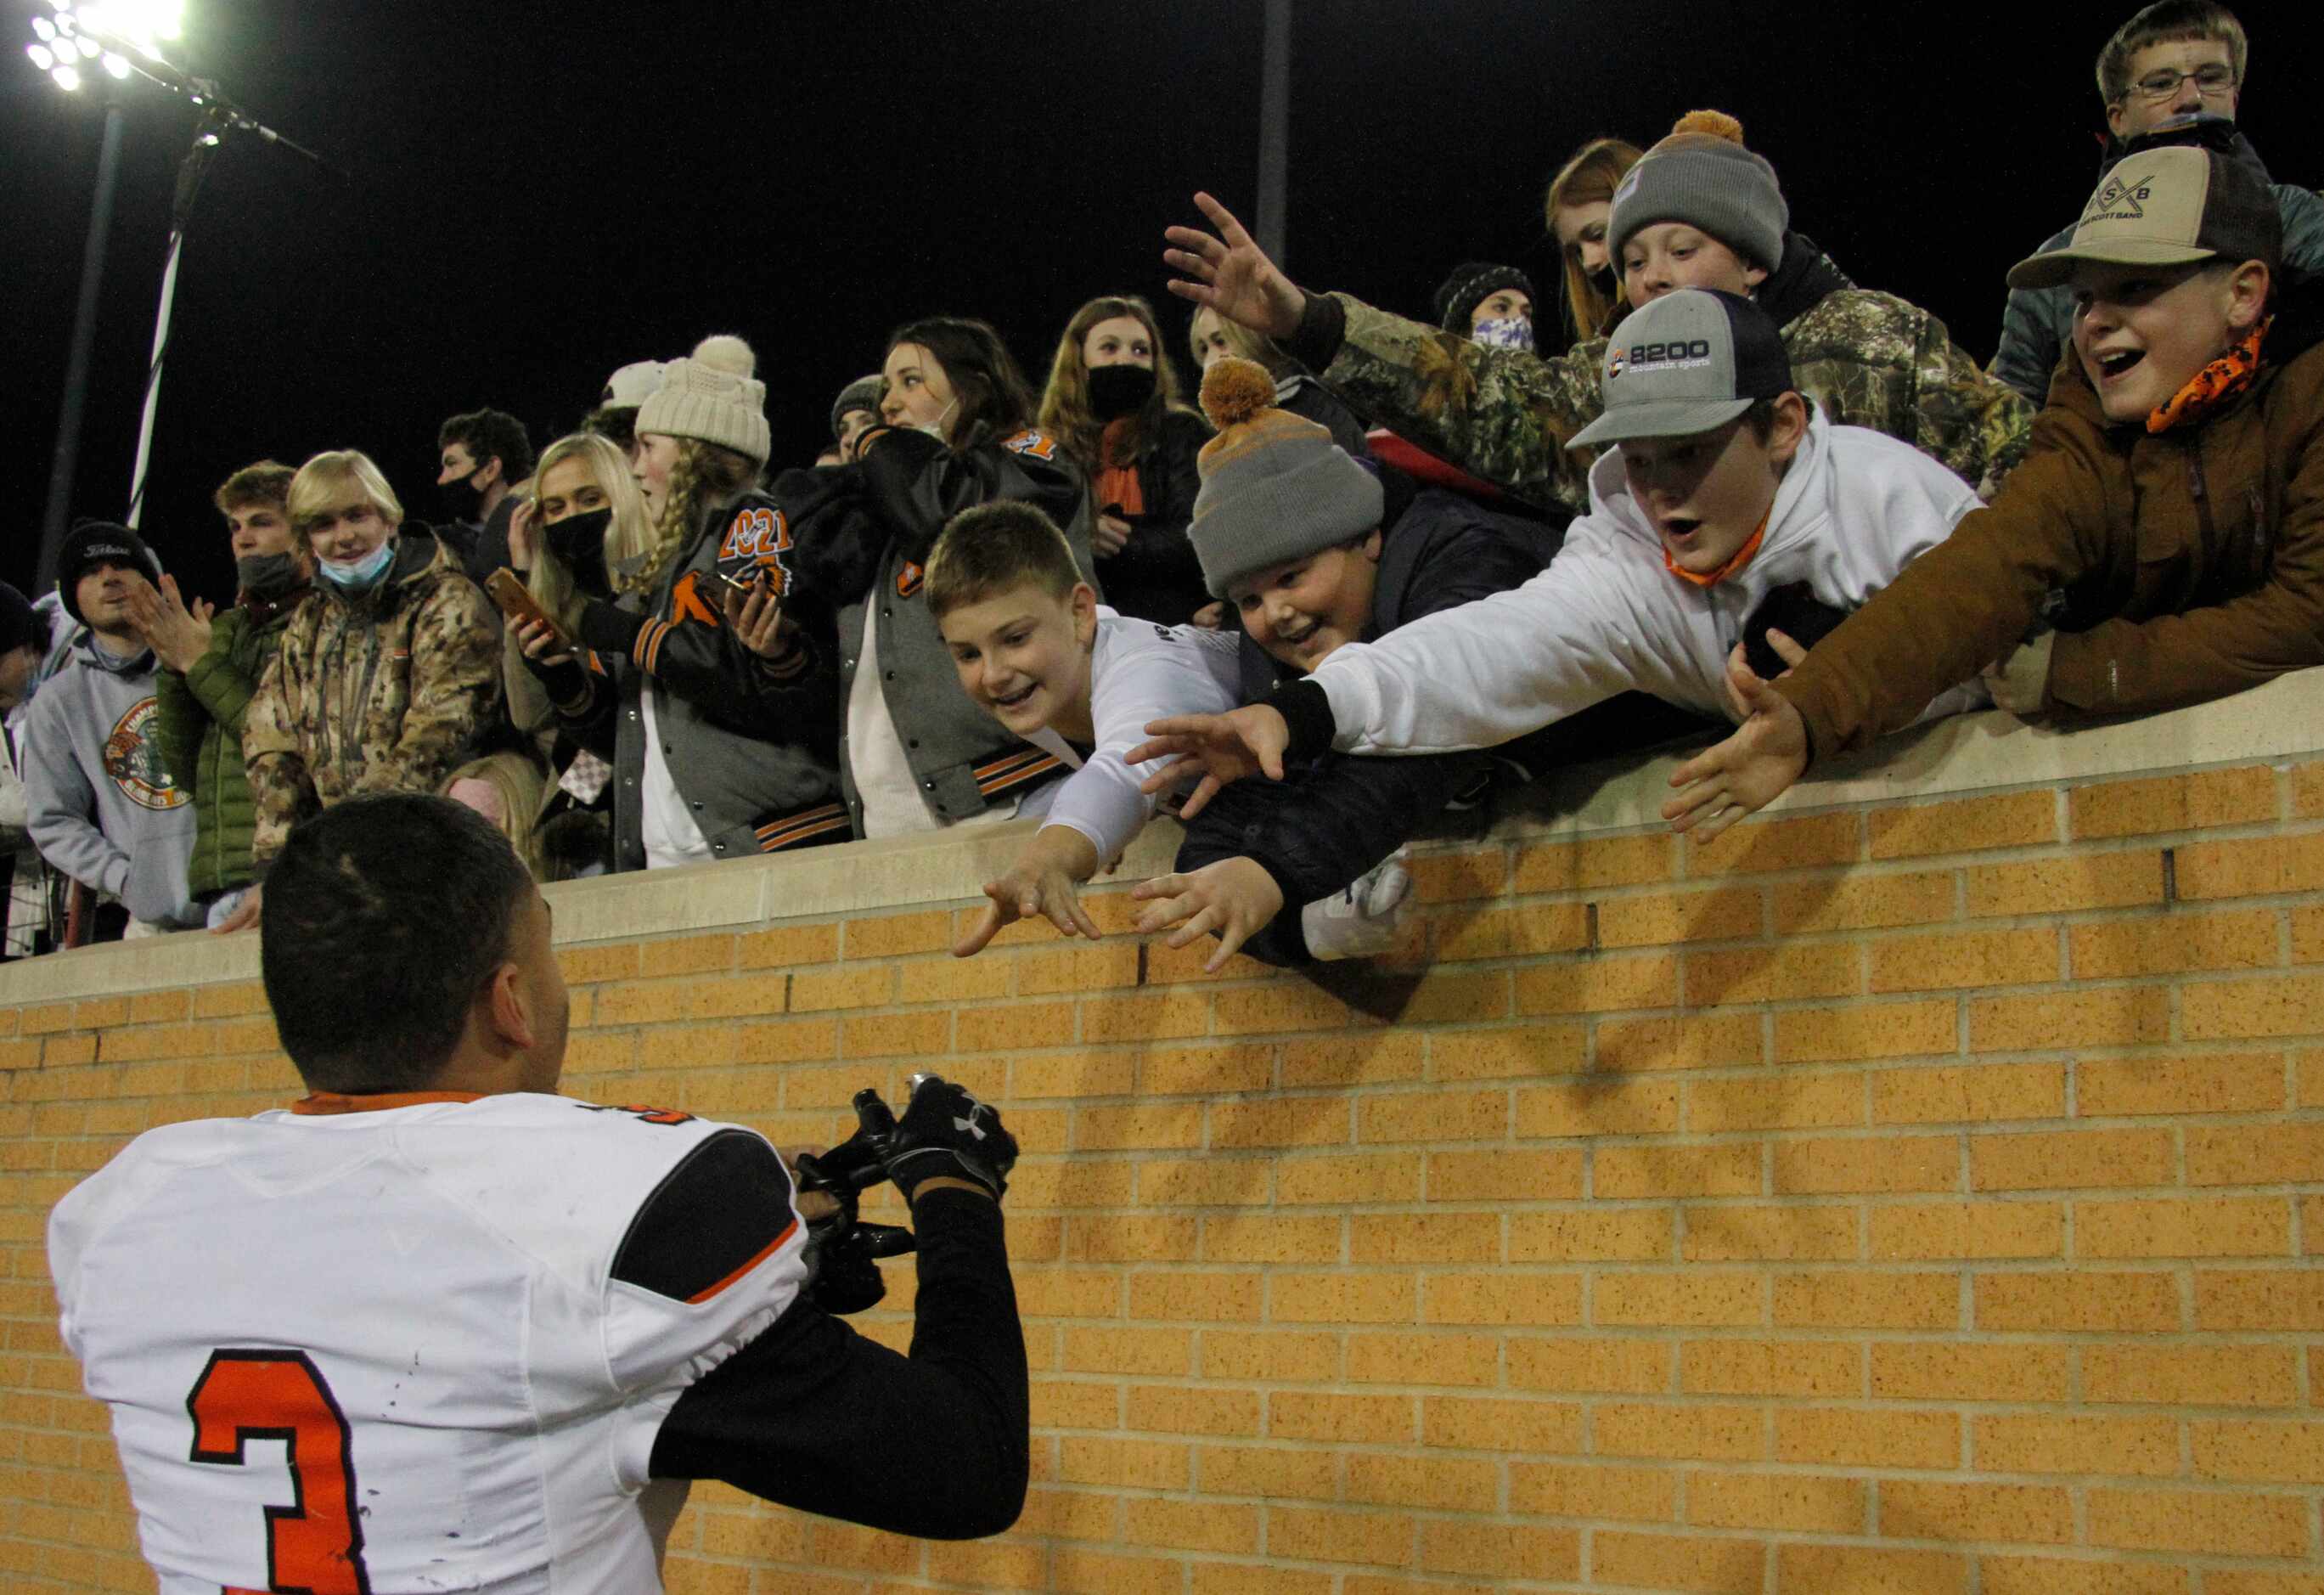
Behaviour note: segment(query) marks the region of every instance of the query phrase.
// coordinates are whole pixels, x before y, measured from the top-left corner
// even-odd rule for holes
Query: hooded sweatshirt
[[[1680,580],[1666,568],[1658,530],[1629,493],[1618,450],[1608,450],[1591,470],[1591,513],[1572,522],[1551,566],[1523,586],[1419,619],[1372,642],[1339,648],[1306,679],[1277,696],[1294,726],[1296,751],[1316,751],[1315,691],[1328,701],[1333,748],[1342,752],[1420,754],[1498,745],[1634,687],[1696,712],[1734,717],[1721,684],[1729,654],[1771,594],[1804,583],[1817,605],[1852,613],[1980,505],[1967,483],[1906,443],[1864,429],[1832,425],[1818,411],[1777,491],[1761,547],[1740,569],[1705,588]],[[1987,701],[1982,685],[1969,681],[1929,706],[1932,713],[1954,713]]]
[[[157,744],[155,662],[151,651],[116,659],[86,634],[74,643],[66,666],[42,686],[28,715],[23,763],[31,834],[50,863],[85,885],[119,899],[137,921],[183,928],[201,922],[187,882],[197,824],[191,795],[169,776]]]

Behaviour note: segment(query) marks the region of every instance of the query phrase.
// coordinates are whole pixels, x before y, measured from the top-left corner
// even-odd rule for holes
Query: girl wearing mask
[[[1436,291],[1434,304],[1440,326],[1475,343],[1530,353],[1535,349],[1533,284],[1525,272],[1516,267],[1484,262],[1469,262],[1456,267]]]
[[[528,589],[583,648],[571,653],[538,621],[518,627],[518,645],[570,735],[612,761],[614,868],[628,871],[738,857],[846,838],[832,765],[833,659],[789,586],[788,524],[773,500],[754,486],[770,444],[752,352],[738,338],[717,337],[669,365],[660,387],[639,408],[634,468],[608,440],[582,434],[561,439],[543,456],[536,511],[521,535],[532,559]],[[649,525],[642,493],[650,485],[662,495],[659,516]],[[570,770],[564,788],[586,803],[596,794],[576,791]]]
[[[1163,350],[1150,305],[1135,295],[1092,299],[1074,313],[1059,342],[1039,410],[1039,424],[1090,475],[1096,513],[1093,528],[1093,550],[1110,604],[1120,613],[1169,625],[1191,622],[1215,630],[1224,619],[1224,605],[1209,598],[1186,531],[1199,483],[1194,458],[1211,429],[1182,399],[1176,373]]]
[[[406,522],[401,504],[374,463],[357,450],[319,453],[299,469],[287,492],[289,519],[315,558],[319,580],[292,613],[247,708],[242,740],[254,812],[253,865],[262,878],[298,818],[360,793],[434,792],[491,721],[499,701],[499,640],[489,602],[463,571],[457,557],[425,526]],[[244,924],[256,917],[255,891],[235,917]]]
[[[1362,458],[1368,451],[1365,428],[1353,411],[1271,338],[1221,316],[1208,306],[1198,308],[1189,324],[1189,341],[1198,370],[1206,372],[1213,362],[1228,355],[1259,364],[1276,382],[1275,406],[1325,427],[1336,444],[1354,457]]]
[[[1618,307],[1624,305],[1618,272],[1608,241],[1611,201],[1622,178],[1643,153],[1637,147],[1617,138],[1599,137],[1582,145],[1551,180],[1544,198],[1545,222],[1557,241],[1563,268],[1564,311],[1569,342],[1598,335],[1608,327]]]
[[[855,835],[890,835],[1015,816],[1022,798],[1065,770],[1056,757],[1022,743],[961,691],[952,657],[923,598],[925,561],[945,524],[962,510],[1003,498],[1036,503],[1065,530],[1077,563],[1094,582],[1087,481],[1058,439],[1034,427],[1035,404],[1020,368],[991,327],[979,320],[938,317],[910,322],[891,334],[882,366],[881,424],[860,438],[857,464],[784,474],[773,489],[798,546],[792,558],[802,584],[835,610],[842,700],[840,777]]]

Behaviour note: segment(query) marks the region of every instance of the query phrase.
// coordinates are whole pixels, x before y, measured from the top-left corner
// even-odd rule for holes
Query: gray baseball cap
[[[1602,446],[1632,438],[1683,436],[1711,431],[1739,417],[1757,401],[1777,397],[1794,387],[1787,353],[1771,318],[1748,298],[1715,290],[1688,289],[1660,296],[1625,318],[1611,334],[1601,370],[1602,415],[1572,438],[1569,447]]]
[[[2014,289],[2041,289],[2066,283],[2081,260],[2134,266],[2170,266],[2220,258],[2233,264],[2256,258],[2274,268],[2282,254],[2282,215],[2274,195],[2262,177],[2234,156],[2191,144],[2141,150],[2110,168],[2066,244],[2019,262],[2006,275]]]

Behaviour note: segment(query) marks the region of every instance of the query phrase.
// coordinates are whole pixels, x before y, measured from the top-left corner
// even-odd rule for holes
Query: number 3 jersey
[[[365,1595],[419,1590],[629,1593],[659,1589],[659,1542],[683,1499],[683,1483],[649,1484],[656,1431],[681,1392],[773,1323],[805,1286],[804,1233],[779,1158],[756,1132],[650,1109],[605,1108],[551,1095],[509,1095],[320,1098],[246,1120],[195,1121],[149,1131],[58,1204],[48,1238],[65,1343],[82,1362],[88,1391],[107,1403],[148,1557],[164,1595],[278,1589]]]

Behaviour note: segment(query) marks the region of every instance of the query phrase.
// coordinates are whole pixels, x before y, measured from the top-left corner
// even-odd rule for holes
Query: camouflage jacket
[[[1353,407],[1408,440],[1532,503],[1586,513],[1591,451],[1569,449],[1568,441],[1601,412],[1600,374],[1609,338],[1589,338],[1552,358],[1480,346],[1443,329],[1405,319],[1336,293],[1345,334],[1321,378]],[[1826,294],[1781,326],[1795,383],[1832,422],[1876,429],[1912,444],[1970,482],[1986,498],[2024,454],[2034,409],[1952,344],[1941,321],[1895,296],[1848,286]]]
[[[497,615],[481,590],[466,577],[456,555],[424,528],[406,524],[390,573],[374,589],[351,595],[324,582],[294,612],[247,707],[243,748],[254,809],[254,866],[262,877],[298,818],[363,792],[434,792],[487,724],[500,699],[501,641]]]

